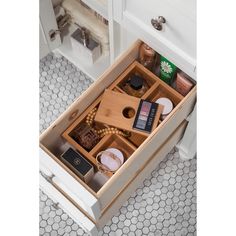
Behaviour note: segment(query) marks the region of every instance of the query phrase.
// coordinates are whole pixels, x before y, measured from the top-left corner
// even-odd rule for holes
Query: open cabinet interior
[[[139,49],[141,42],[139,41],[126,58],[124,62],[120,62],[125,69],[120,71],[114,67],[115,72],[103,76],[110,78],[103,83],[100,82],[88,91],[85,98],[76,100],[60,118],[55,125],[50,128],[50,130],[43,135],[40,142],[42,148],[52,155],[57,161],[92,193],[95,195],[109,182],[111,178],[115,178],[117,172],[102,172],[98,165],[97,158],[99,153],[110,148],[118,149],[123,155],[123,162],[118,170],[123,169],[125,163],[134,153],[138,151],[140,146],[144,144],[148,137],[154,133],[158,135],[158,128],[162,123],[166,123],[176,110],[175,108],[181,104],[186,97],[177,92],[174,88],[163,81],[151,71],[139,63]],[[94,134],[97,135],[96,143],[89,148],[85,148],[76,138],[75,133],[76,129],[82,124],[87,124],[89,114],[94,111],[98,111],[104,94],[105,89],[113,91],[117,94],[117,100],[119,100],[119,94],[126,94],[130,92],[125,87],[126,83],[133,75],[140,76],[144,79],[146,85],[146,89],[139,98],[150,102],[154,102],[161,97],[167,97],[172,101],[173,109],[164,119],[160,118],[154,130],[149,135],[138,133],[135,130],[127,132],[116,127],[100,122],[96,122],[94,117],[91,125],[93,129],[98,131],[105,130],[102,135]],[[78,152],[93,166],[94,174],[87,184],[69,167],[62,162],[61,155],[70,147]],[[114,106],[116,105],[116,101],[114,101]]]
[[[106,1],[98,2],[98,9],[99,13],[90,7],[91,3],[93,6],[93,1],[71,0],[52,0],[56,21],[60,32],[61,44],[55,51],[61,54],[83,71],[94,80],[98,78],[110,65],[110,55],[111,47],[110,42],[108,14],[105,10],[107,6]]]

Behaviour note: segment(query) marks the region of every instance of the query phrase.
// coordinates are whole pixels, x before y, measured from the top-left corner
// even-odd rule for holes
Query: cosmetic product
[[[162,98],[157,99],[155,102],[164,106],[164,108],[161,115],[161,120],[164,120],[173,109],[173,104],[171,100],[165,97],[160,97]]]
[[[94,169],[92,165],[78,152],[74,150],[71,148],[68,149],[68,150],[61,155],[62,161],[75,173],[86,183],[87,183],[90,181],[94,174]]]
[[[156,113],[158,108],[158,104],[156,103],[149,102],[141,99],[138,109],[133,126],[134,129],[138,129],[149,133],[152,131],[152,128]]]
[[[88,151],[89,151],[99,142],[100,138],[96,131],[91,127],[87,124],[85,123],[81,123],[73,130],[71,134],[72,138]]]
[[[113,173],[119,169],[124,162],[124,156],[121,151],[116,148],[109,148],[105,150],[98,153],[96,157],[98,168],[101,172],[109,172]]]
[[[191,79],[188,75],[181,71],[182,72],[177,73],[176,79],[175,83],[176,81],[176,89],[175,87],[176,91],[177,91],[184,96],[186,96],[189,91],[191,90],[194,85],[191,81]]]
[[[172,83],[174,75],[176,71],[177,67],[172,63],[164,57],[162,56],[161,55],[160,64],[160,78],[165,82],[170,85]]]
[[[142,97],[149,88],[149,87],[145,79],[142,77],[138,75],[134,74],[132,74],[128,80],[123,84],[122,89],[128,94],[132,96],[140,98],[141,97]]]
[[[142,43],[140,47],[139,54],[139,62],[148,69],[152,71],[155,61],[155,56],[156,52],[150,47],[147,44],[143,43]]]

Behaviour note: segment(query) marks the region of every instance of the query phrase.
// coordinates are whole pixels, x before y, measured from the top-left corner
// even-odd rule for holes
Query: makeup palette
[[[155,119],[156,113],[158,109],[158,105],[157,103],[149,102],[141,99],[138,109],[133,126],[134,129],[142,130],[142,131],[150,133],[152,130],[153,124]]]

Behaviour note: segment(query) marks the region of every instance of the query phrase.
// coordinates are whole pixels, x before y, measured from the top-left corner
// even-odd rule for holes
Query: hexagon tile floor
[[[174,148],[151,174],[131,196],[127,202],[123,205],[119,211],[98,235],[112,235],[116,236],[120,235],[137,236],[146,235],[150,236],[155,235],[182,236],[189,235],[196,235],[196,159],[185,161],[180,160],[178,153]],[[84,90],[92,83],[92,80],[80,71],[63,57],[57,57],[53,54],[50,54],[40,61],[40,132],[47,128],[67,107]],[[69,216],[60,209],[54,209],[52,200],[40,190],[40,214],[39,219],[40,235],[72,235],[87,235]]]

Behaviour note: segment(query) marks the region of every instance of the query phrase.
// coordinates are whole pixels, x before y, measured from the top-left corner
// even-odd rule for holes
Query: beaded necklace
[[[107,127],[109,128],[105,128],[98,130],[94,130],[101,138],[106,135],[109,134],[118,134],[123,136],[126,137],[130,136],[130,132],[126,131],[122,131],[114,127]],[[95,108],[92,109],[88,114],[86,118],[86,122],[91,128],[93,123],[94,123],[94,120],[97,110],[96,106]]]

